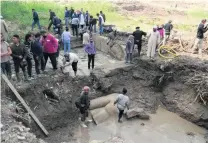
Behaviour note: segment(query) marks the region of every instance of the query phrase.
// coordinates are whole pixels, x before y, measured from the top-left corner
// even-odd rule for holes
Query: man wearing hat
[[[133,32],[134,40],[134,46],[136,43],[138,50],[138,55],[140,56],[142,45],[142,36],[146,36],[146,32],[141,31],[140,28],[141,27],[136,27],[136,31]]]
[[[148,39],[148,44],[147,57],[150,57],[148,58],[154,59],[155,55],[156,48],[160,42],[160,34],[157,30],[157,26],[154,26],[152,31],[148,34],[149,40]]]
[[[88,112],[90,105],[89,92],[90,88],[88,86],[84,86],[83,90],[82,90],[80,98],[75,102],[75,103],[77,107],[78,108],[79,108],[81,115],[82,127],[87,127],[85,124],[86,117],[88,117]]]
[[[168,38],[169,40],[170,36],[170,35],[173,28],[172,21],[173,20],[169,20],[168,23],[167,22],[164,26],[165,31],[165,35],[163,41],[163,45],[165,45]]]
[[[42,36],[42,39],[40,41],[43,48],[43,53],[45,60],[45,66],[46,66],[48,58],[49,57],[51,61],[53,68],[55,71],[57,68],[57,61],[56,59],[58,47],[58,42],[54,36],[50,34],[43,30],[40,32]]]
[[[203,19],[199,25],[197,31],[197,37],[195,41],[194,48],[193,54],[194,53],[198,50],[198,52],[201,56],[202,53],[203,45],[204,34],[208,29],[208,25],[205,26],[206,22],[206,19]]]

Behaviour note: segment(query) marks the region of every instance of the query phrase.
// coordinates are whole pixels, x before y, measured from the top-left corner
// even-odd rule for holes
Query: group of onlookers
[[[13,35],[12,40],[12,44],[10,45],[5,41],[3,36],[1,33],[1,59],[3,59],[1,62],[1,66],[3,73],[7,74],[10,79],[11,75],[10,55],[13,59],[15,72],[18,81],[21,81],[19,71],[20,67],[22,69],[25,80],[29,80],[33,79],[32,70],[32,60],[34,60],[35,64],[35,69],[38,76],[41,74],[40,69],[44,72],[48,58],[49,57],[51,61],[54,70],[58,69],[57,68],[57,61],[56,59],[58,55],[57,56],[58,46],[58,41],[54,36],[50,34],[45,31],[41,31],[40,33],[30,33],[26,34],[24,43],[22,43],[21,44],[19,35]],[[27,68],[27,73],[26,70],[26,66]]]
[[[147,33],[141,30],[140,31],[140,27],[136,27],[136,29],[133,33],[133,34],[128,37],[126,45],[126,61],[124,62],[128,63],[128,62],[132,63],[132,55],[134,48],[135,45],[137,45],[138,52],[138,56],[140,56],[141,52],[142,44],[142,37],[147,35],[148,41],[147,58],[148,57],[152,59],[155,57],[156,49],[158,48],[159,44],[163,43],[164,46],[166,42],[170,35],[172,29],[173,27],[171,19],[169,22],[164,25],[158,26],[154,26],[152,30],[151,30]]]
[[[106,20],[106,18],[105,14],[101,11],[99,11],[101,12],[96,14],[97,18],[94,18],[88,11],[84,12],[83,9],[75,11],[73,8],[69,9],[66,6],[65,9],[64,14],[65,26],[69,28],[69,25],[71,25],[71,28],[74,36],[76,34],[77,38],[78,37],[80,30],[81,32],[86,25],[86,29],[90,30],[90,32],[97,32],[96,29],[97,21],[98,23],[99,29],[99,33],[102,34],[103,34],[103,26]],[[49,20],[48,30],[50,30],[51,26],[53,25],[54,32],[60,35],[61,35],[62,26],[62,22],[60,18],[55,14],[55,12],[50,9],[49,12],[50,15]],[[37,24],[39,29],[41,30],[38,13],[34,10],[36,9],[32,9],[33,18],[32,29],[33,30],[35,25]]]
[[[154,59],[156,51],[159,47],[161,45],[166,45],[167,40],[170,38],[171,32],[173,28],[172,21],[170,20],[164,25],[158,26],[154,26],[152,30],[148,33],[144,32],[141,30],[140,31],[140,27],[136,27],[136,31],[132,32],[134,33],[128,37],[126,44],[126,63],[130,62],[131,64],[132,62],[132,53],[135,45],[137,45],[138,51],[138,55],[140,56],[141,49],[142,45],[142,38],[143,36],[147,36],[148,40],[148,46],[147,53],[147,57]],[[195,53],[198,49],[198,52],[201,56],[203,46],[204,34],[207,30],[208,32],[208,25],[206,25],[206,21],[204,18],[199,25],[197,31],[197,37],[195,41],[195,43],[193,47],[193,53]]]

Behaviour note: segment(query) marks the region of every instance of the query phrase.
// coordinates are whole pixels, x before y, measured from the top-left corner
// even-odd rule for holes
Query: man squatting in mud
[[[72,65],[72,68],[74,72],[75,77],[77,73],[77,66],[79,58],[78,57],[75,53],[67,53],[69,54],[65,54],[63,60],[62,59],[63,63],[63,67],[62,65],[60,68],[63,74],[64,72],[63,71],[66,66]],[[68,64],[65,63],[68,62]]]

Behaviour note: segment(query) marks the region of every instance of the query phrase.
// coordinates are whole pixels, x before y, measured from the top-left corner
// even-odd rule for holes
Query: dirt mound
[[[145,7],[141,5],[132,5],[128,6],[125,6],[122,8],[128,11],[138,11],[136,12],[142,11],[146,8]]]

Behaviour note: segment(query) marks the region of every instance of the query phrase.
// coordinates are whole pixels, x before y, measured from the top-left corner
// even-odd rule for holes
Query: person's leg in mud
[[[196,38],[193,48],[193,52],[191,53],[196,53],[199,49],[199,43],[200,39]]]
[[[65,17],[65,26],[68,27],[69,25],[69,17]]]
[[[36,74],[39,75],[40,73],[40,60],[41,60],[38,56],[34,55],[33,54],[34,62],[35,62],[35,66]]]
[[[92,60],[92,56],[88,54],[88,68],[90,71],[90,64]]]
[[[6,74],[6,62],[2,63],[1,64],[1,72],[4,74]]]
[[[26,66],[21,66],[20,64],[20,67],[22,70],[24,77],[25,81],[28,81],[28,76],[26,70]]]
[[[92,71],[94,68],[94,63],[95,55],[93,55],[95,54],[91,55],[92,63]]]
[[[138,54],[139,58],[141,54],[141,50],[142,44],[141,43],[137,43],[138,50]]]
[[[20,63],[22,61],[18,60],[14,60],[14,64],[16,76],[18,82],[20,82],[21,81],[19,73]]]
[[[75,27],[76,37],[78,37],[78,25],[75,25]]]
[[[8,62],[1,63],[1,67],[2,73],[3,73],[9,78],[7,79],[11,79],[11,66],[10,61],[6,61]]]
[[[88,127],[85,125],[86,115],[86,111],[85,107],[80,107],[81,119],[82,125],[81,123],[82,127]]]
[[[43,73],[45,69],[45,60],[43,55],[42,55],[38,58],[40,58],[41,69]]]
[[[52,64],[54,70],[57,70],[57,62],[56,57],[57,53],[51,53],[50,52],[49,57],[51,61],[51,65]]]
[[[45,62],[44,70],[45,69],[47,62],[49,56],[48,53],[43,53]]]
[[[202,55],[203,43],[203,39],[200,39],[198,45],[199,49],[198,54],[201,55]]]
[[[37,24],[40,31],[41,29],[41,27],[38,19]]]
[[[32,30],[31,28],[32,32],[36,23],[34,20],[32,23]]]
[[[53,23],[51,19],[48,27],[48,31],[50,31],[50,29]]]
[[[11,69],[11,64],[9,60],[7,63],[6,61],[6,71],[8,79],[11,79],[12,72]]]
[[[125,62],[127,64],[129,60],[129,53],[126,53]]]
[[[93,25],[94,31],[95,34],[96,32],[96,25],[97,24]]]
[[[133,58],[132,53],[129,53],[130,63],[131,64],[133,64]]]
[[[67,47],[68,49],[67,45],[68,46],[66,41],[65,43],[64,41],[64,55],[68,54],[67,53]]]
[[[32,62],[30,58],[28,58],[26,59],[27,63],[27,70],[29,78],[30,80],[32,77]]]
[[[74,37],[75,35],[75,25],[73,23],[71,27],[72,27],[72,31]]]
[[[123,115],[124,111],[125,110],[121,110],[119,109],[118,122],[121,123],[123,121],[121,119]]]
[[[72,64],[72,68],[74,72],[75,78],[77,74],[77,66],[78,62],[73,62]]]

